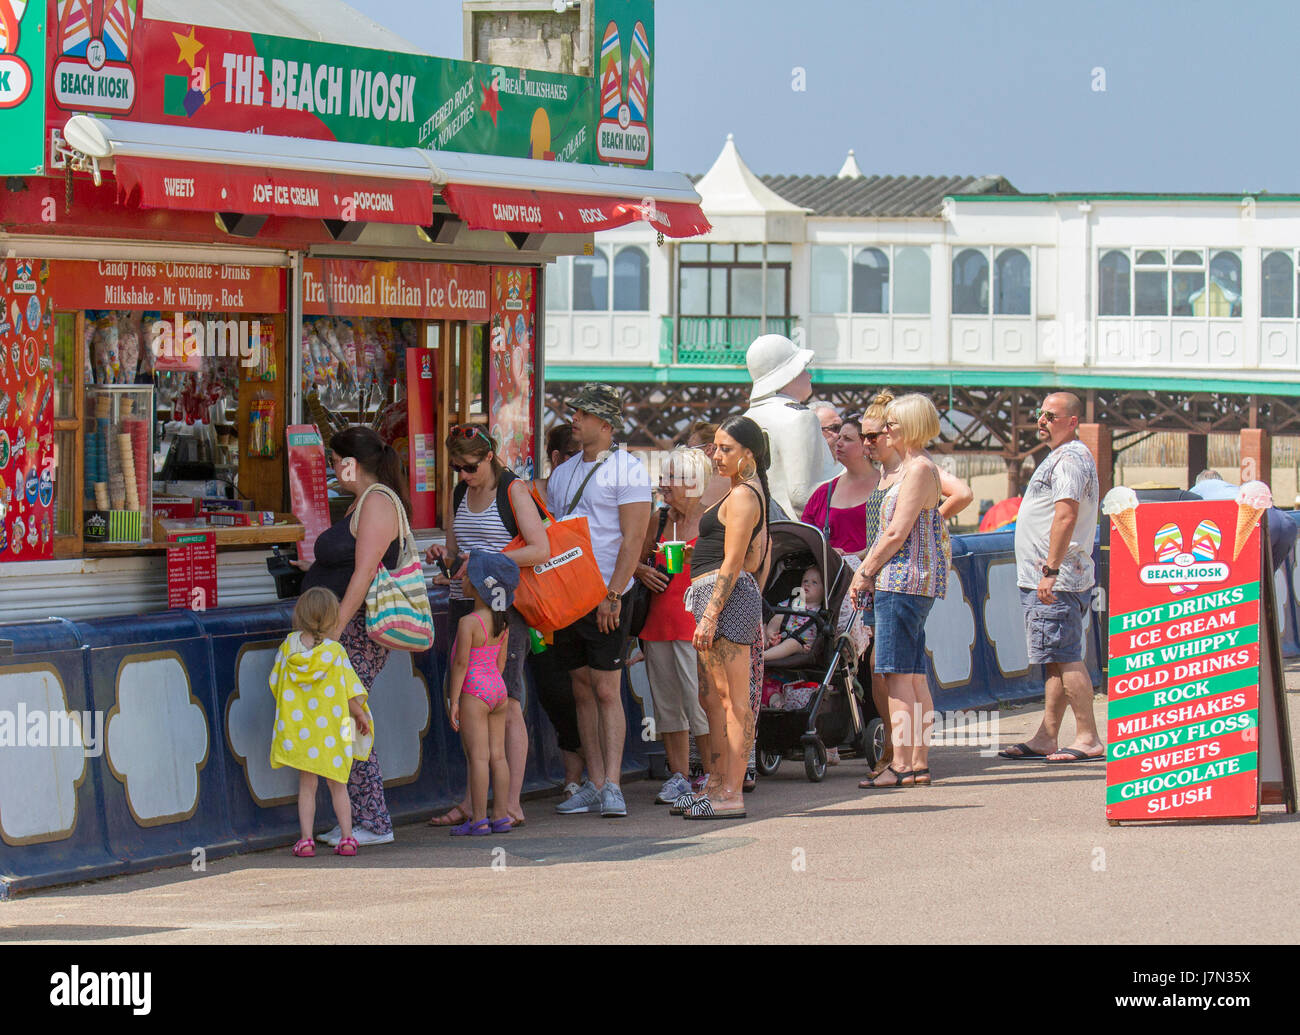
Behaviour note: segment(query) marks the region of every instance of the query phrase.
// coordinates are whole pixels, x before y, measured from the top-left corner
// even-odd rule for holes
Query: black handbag
[[[623,605],[629,611],[629,638],[638,638],[643,630],[648,618],[648,613],[653,593],[642,581],[636,580],[625,596]],[[668,508],[663,506],[659,513],[659,524],[656,536],[656,544],[661,540],[667,522]],[[652,560],[649,565],[671,579],[666,569]]]

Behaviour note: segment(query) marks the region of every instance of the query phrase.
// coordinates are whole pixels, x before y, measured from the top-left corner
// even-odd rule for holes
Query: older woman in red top
[[[655,561],[659,542],[680,541],[693,548],[698,532],[702,496],[713,475],[713,465],[704,450],[679,446],[665,460],[660,473],[660,490],[666,505],[651,515],[636,576],[652,593],[646,621],[640,637],[653,699],[656,729],[664,743],[669,775],[655,801],[667,805],[691,790],[688,780],[690,734],[695,736],[701,759],[707,767],[710,756],[709,725],[699,698],[697,654],[692,644],[696,625],[693,615],[685,609],[684,596],[691,579],[689,561],[680,573],[670,576]]]

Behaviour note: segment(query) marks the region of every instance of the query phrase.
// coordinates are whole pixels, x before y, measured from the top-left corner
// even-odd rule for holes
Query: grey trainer
[[[607,781],[605,785],[600,792],[600,810],[602,817],[609,818],[626,817],[627,813],[624,798],[618,785]]]
[[[681,773],[674,773],[662,786],[655,800],[656,804],[665,804],[670,805],[683,794],[691,792],[691,785]]]
[[[600,810],[602,799],[601,794],[589,780],[585,780],[581,788],[565,801],[555,806],[555,811],[562,815],[585,813]]]

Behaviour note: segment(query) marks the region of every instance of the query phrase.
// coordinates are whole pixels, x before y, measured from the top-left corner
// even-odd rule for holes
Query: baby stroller
[[[857,677],[858,655],[847,633],[837,632],[839,618],[852,577],[852,570],[829,545],[819,528],[796,521],[777,521],[770,524],[772,565],[764,591],[765,602],[787,600],[809,566],[816,565],[822,574],[824,602],[815,612],[765,604],[767,615],[797,615],[793,622],[812,621],[816,628],[816,640],[799,655],[765,663],[765,673],[788,682],[798,680],[818,683],[805,707],[790,710],[762,707],[758,718],[756,766],[761,775],[772,775],[785,757],[802,757],[808,779],[817,783],[825,777],[828,748],[846,745],[874,766],[883,748],[883,724]]]

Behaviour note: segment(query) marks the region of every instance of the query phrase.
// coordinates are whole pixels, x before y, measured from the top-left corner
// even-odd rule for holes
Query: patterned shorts
[[[755,578],[749,572],[742,572],[736,583],[718,620],[715,639],[722,638],[741,645],[753,644],[759,640],[763,624],[763,601]],[[694,581],[685,593],[685,605],[699,622],[712,598],[718,575],[714,573]]]

